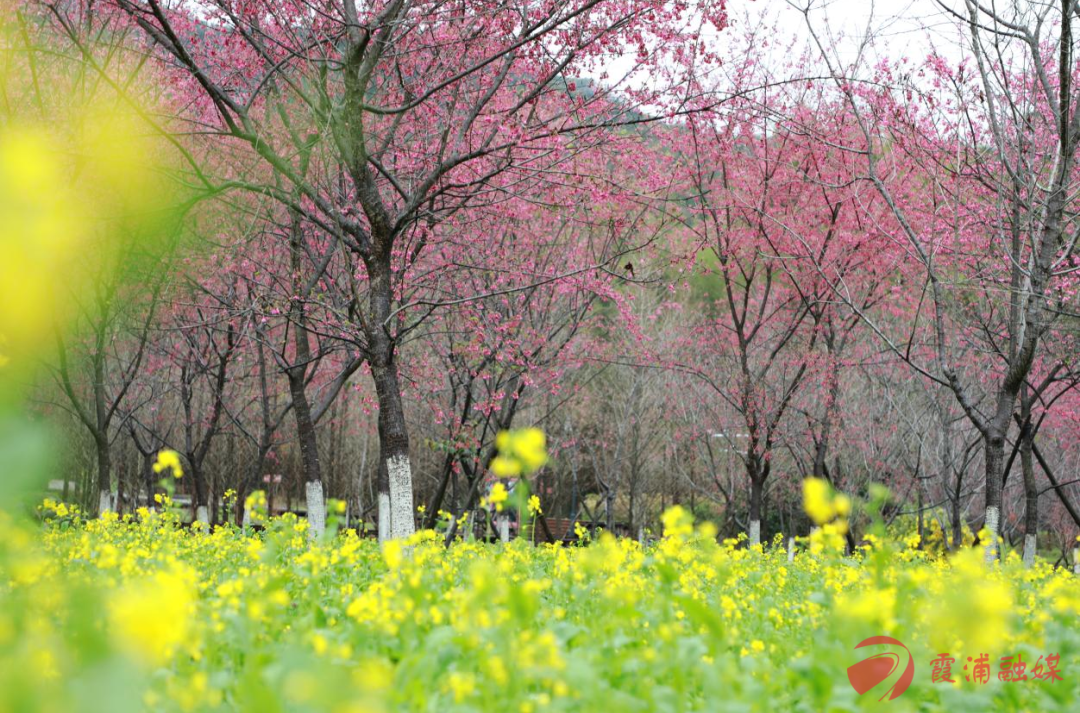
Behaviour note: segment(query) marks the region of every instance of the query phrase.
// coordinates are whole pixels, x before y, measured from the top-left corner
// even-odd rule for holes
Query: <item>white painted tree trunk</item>
[[[251,522],[251,509],[245,505],[243,510],[242,523],[242,529],[246,532],[250,526]]]
[[[388,458],[386,465],[389,482],[390,496],[390,537],[394,539],[406,538],[412,535],[415,531],[411,470],[408,456],[398,455]]]
[[[364,533],[363,512],[364,514],[363,501],[363,494],[359,487],[362,479],[359,475],[357,478],[357,493],[355,505],[356,507],[357,523],[356,530],[362,537]],[[345,521],[347,526],[351,523],[352,514],[354,503],[352,497],[347,500],[346,517]]]
[[[997,558],[999,526],[1000,520],[1000,513],[998,508],[994,506],[986,507],[984,527],[990,532],[990,538],[985,550],[985,559],[986,563],[993,563]]]
[[[99,516],[105,512],[113,510],[112,495],[110,491],[105,489],[99,491],[99,499],[98,512]]]
[[[357,529],[361,537],[365,536],[367,531],[366,524],[364,520],[365,515],[364,500],[364,476],[367,470],[368,445],[370,437],[370,433],[366,428],[364,431],[363,448],[361,454],[360,463],[356,473],[355,485],[356,491],[357,521]]]
[[[196,521],[204,524],[209,525],[209,519],[207,506],[203,505],[196,508]]]
[[[509,524],[510,526],[509,517],[505,514],[501,514],[497,516],[497,525],[500,541],[504,543],[509,543],[510,537]]]
[[[1074,548],[1073,552],[1074,570],[1074,574],[1080,575],[1080,547]]]
[[[306,497],[307,517],[309,525],[309,539],[314,540],[322,536],[325,530],[326,516],[326,505],[322,483],[318,481],[306,482]]]
[[[748,535],[749,539],[749,546],[760,545],[760,520],[751,520],[749,524],[749,531]]]
[[[645,544],[645,529],[643,525],[638,527],[637,539],[640,544]]]
[[[1023,563],[1026,568],[1031,568],[1034,564],[1037,546],[1037,537],[1034,533],[1025,535],[1023,558]]]
[[[380,492],[378,495],[378,542],[384,542],[390,538],[391,528],[390,496],[386,493]]]
[[[795,554],[795,537],[789,537],[788,542],[787,552],[787,556],[788,562],[793,562]]]

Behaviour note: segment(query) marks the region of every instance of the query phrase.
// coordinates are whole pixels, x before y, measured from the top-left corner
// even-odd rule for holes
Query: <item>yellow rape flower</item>
[[[490,504],[494,505],[497,511],[501,512],[503,509],[503,504],[507,501],[509,494],[505,486],[502,482],[496,482],[493,486],[487,500]]]
[[[506,478],[520,476],[522,472],[521,464],[515,459],[503,456],[498,456],[492,460],[490,468],[495,475]]]
[[[188,570],[179,569],[172,571],[160,571],[142,580],[130,582],[115,595],[109,604],[109,628],[121,649],[127,651],[134,659],[157,665],[165,663],[188,636],[191,616],[195,601],[192,588],[193,573]]]
[[[693,516],[681,506],[676,505],[666,510],[662,515],[663,533],[666,538],[687,536],[693,533]]]
[[[473,693],[476,688],[475,676],[467,673],[452,672],[447,680],[446,690],[452,693],[456,703],[460,703]]]
[[[509,431],[502,431],[496,437],[496,447],[499,455],[492,461],[491,470],[500,477],[514,477],[531,474],[545,465],[548,459],[546,448],[546,438],[544,432],[536,427]]]
[[[154,472],[159,474],[168,469],[172,476],[177,479],[183,477],[183,470],[179,455],[176,451],[169,449],[164,449],[158,452],[156,461],[153,466]]]
[[[804,509],[811,518],[817,525],[821,525],[832,519],[835,514],[830,497],[830,488],[827,482],[822,479],[811,477],[803,480]]]
[[[0,333],[13,350],[30,347],[43,336],[51,317],[47,311],[54,302],[53,288],[58,273],[71,264],[86,236],[86,217],[79,214],[80,200],[66,187],[71,183],[55,138],[41,128],[13,125],[0,129]]]
[[[841,493],[836,493],[833,489],[825,480],[812,477],[803,480],[804,509],[816,525],[820,526],[831,523],[839,534],[846,534],[848,528],[847,517],[851,513],[852,503],[849,497]]]

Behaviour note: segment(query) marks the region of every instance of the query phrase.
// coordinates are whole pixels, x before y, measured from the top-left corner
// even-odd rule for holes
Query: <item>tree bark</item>
[[[1033,431],[1031,422],[1030,403],[1025,394],[1021,400],[1021,410],[1022,424],[1019,439],[1019,453],[1025,491],[1025,534],[1023,556],[1024,566],[1030,568],[1034,564],[1037,547],[1037,535],[1039,519],[1038,512],[1038,506],[1039,494],[1033,467]]]
[[[188,467],[193,488],[193,512],[196,522],[208,523],[208,495],[209,491],[206,479],[200,464],[188,457]]]
[[[250,522],[250,513],[245,505],[248,495],[258,489],[263,473],[267,456],[272,446],[273,435],[277,427],[271,415],[270,394],[268,378],[268,366],[262,336],[258,330],[258,319],[254,320],[255,330],[259,338],[255,340],[260,400],[261,420],[257,454],[248,472],[241,480],[237,495],[236,520],[237,525],[246,529]]]
[[[316,538],[322,535],[325,530],[326,516],[326,507],[323,486],[320,480],[306,482],[305,488],[306,503],[309,526],[309,533],[312,538]]]
[[[394,539],[408,537],[415,532],[411,467],[409,453],[409,439],[406,425],[396,364],[388,352],[372,363],[372,374],[379,403],[378,427],[380,438],[379,498],[380,510],[380,539]],[[389,352],[388,342],[385,351]]]
[[[748,543],[751,547],[760,544],[762,500],[763,488],[763,479],[759,476],[752,475],[751,482]]]
[[[318,496],[322,495],[322,480],[315,427],[306,393],[303,370],[295,368],[287,372],[295,420],[299,439],[305,479],[305,491],[308,497],[307,514],[309,525],[309,537],[316,538],[321,536],[325,521],[325,505]]]
[[[994,562],[998,556],[998,542],[1000,527],[1005,438],[1001,431],[992,427],[984,437],[986,488],[985,493],[985,509],[984,528],[989,531],[989,540],[986,544],[985,559],[987,563]]]
[[[95,434],[95,442],[97,462],[98,515],[108,510],[113,510],[111,487],[111,455],[107,435],[103,434]]]

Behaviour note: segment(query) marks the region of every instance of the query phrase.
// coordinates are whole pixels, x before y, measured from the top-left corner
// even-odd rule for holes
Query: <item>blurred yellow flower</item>
[[[487,498],[487,502],[495,506],[496,510],[500,512],[503,510],[503,504],[507,501],[509,494],[504,484],[500,481],[495,483],[492,487],[491,491]]]
[[[80,213],[80,202],[69,188],[71,182],[55,146],[55,139],[42,129],[25,127],[14,124],[0,129],[0,333],[3,337],[5,362],[12,354],[31,347],[52,328],[55,299],[53,288],[81,252],[77,247],[86,236],[86,220]]]
[[[495,475],[505,478],[520,476],[522,472],[521,463],[515,459],[502,456],[497,456],[492,461],[490,468]]]
[[[176,451],[169,449],[164,449],[158,452],[156,461],[153,466],[153,471],[159,474],[168,469],[172,476],[177,479],[183,477],[183,470],[179,455]]]
[[[668,509],[662,514],[663,534],[665,538],[684,537],[693,533],[693,516],[681,506],[675,505]]]
[[[822,479],[812,477],[804,479],[803,484],[804,509],[814,522],[819,525],[831,520],[835,513],[829,496],[830,488],[827,482]]]
[[[491,470],[500,477],[513,477],[530,474],[540,469],[548,461],[545,433],[537,427],[500,432],[496,437],[496,448],[499,455],[492,461]]]
[[[109,604],[109,628],[121,649],[127,651],[136,660],[157,666],[165,663],[185,640],[189,632],[191,615],[195,604],[192,585],[194,573],[189,570],[179,568],[172,571],[160,571],[145,579],[130,582],[117,592]]]
[[[811,477],[803,480],[804,509],[816,525],[821,526],[831,524],[832,532],[826,535],[838,534],[843,536],[848,530],[847,516],[851,513],[852,504],[850,498],[844,494],[835,492],[829,483],[819,478]]]
[[[475,678],[472,674],[456,672],[452,672],[449,676],[447,680],[446,690],[452,693],[455,703],[461,703],[476,690]]]

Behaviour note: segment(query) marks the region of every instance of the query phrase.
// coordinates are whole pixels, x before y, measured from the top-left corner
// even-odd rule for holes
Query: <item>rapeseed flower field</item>
[[[457,542],[448,549],[433,531],[382,544],[335,528],[313,543],[306,522],[290,516],[269,520],[259,533],[228,526],[187,528],[167,509],[84,521],[68,506],[46,502],[42,531],[0,515],[0,711],[331,711],[342,713],[393,711],[689,711],[964,710],[1075,710],[1080,694],[1080,583],[1072,573],[1043,564],[1025,570],[1014,556],[988,568],[976,547],[945,559],[916,548],[917,537],[900,543],[873,537],[853,555],[844,555],[827,536],[788,553],[780,539],[749,549],[742,540],[717,541],[715,530],[676,506],[664,515],[665,536],[649,545],[604,534],[583,546]],[[880,691],[858,695],[846,670],[866,655],[855,646],[873,636],[889,636],[908,647],[915,670],[910,687],[894,700],[879,703]],[[1027,680],[1008,672],[1021,660]]]

